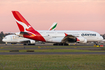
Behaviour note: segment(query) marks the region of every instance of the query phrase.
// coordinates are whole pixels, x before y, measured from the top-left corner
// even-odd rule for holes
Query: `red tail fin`
[[[24,37],[36,40],[41,41],[45,41],[45,40],[41,35],[40,33],[33,29],[33,28],[25,19],[18,11],[12,11],[14,18],[15,16],[16,22],[20,30],[20,32],[25,32],[29,33],[28,37],[27,35],[24,35]]]
[[[21,32],[25,32],[33,30],[32,26],[28,23],[22,15],[17,11],[12,11],[13,14],[16,20],[16,22]]]

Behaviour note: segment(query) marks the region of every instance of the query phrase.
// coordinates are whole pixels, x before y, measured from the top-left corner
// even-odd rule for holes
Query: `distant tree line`
[[[3,32],[1,32],[0,35],[0,43],[3,43],[2,40],[4,36],[5,36]]]

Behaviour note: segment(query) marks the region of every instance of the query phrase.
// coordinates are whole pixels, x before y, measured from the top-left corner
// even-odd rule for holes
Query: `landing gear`
[[[68,46],[68,44],[66,43],[55,43],[52,45],[57,46]]]
[[[99,43],[97,42],[93,42],[96,44],[94,45],[99,45]]]
[[[34,44],[28,44],[24,43],[23,45],[36,45]]]
[[[6,41],[5,45],[9,44],[7,43]]]
[[[34,44],[27,44],[30,45],[36,45]]]
[[[22,45],[26,45],[28,44],[24,44]]]

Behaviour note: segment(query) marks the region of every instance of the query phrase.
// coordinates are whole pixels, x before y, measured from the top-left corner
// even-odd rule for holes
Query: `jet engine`
[[[30,40],[25,42],[24,41],[24,45],[35,45],[35,40]]]
[[[83,37],[77,37],[77,42],[82,43],[87,43],[87,39],[86,39]]]
[[[30,40],[30,44],[35,44],[35,40]]]

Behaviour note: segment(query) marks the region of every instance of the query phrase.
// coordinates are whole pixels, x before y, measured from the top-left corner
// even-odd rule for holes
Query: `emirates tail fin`
[[[49,29],[50,31],[54,31],[56,29],[57,23],[58,22],[54,22],[53,24]]]

